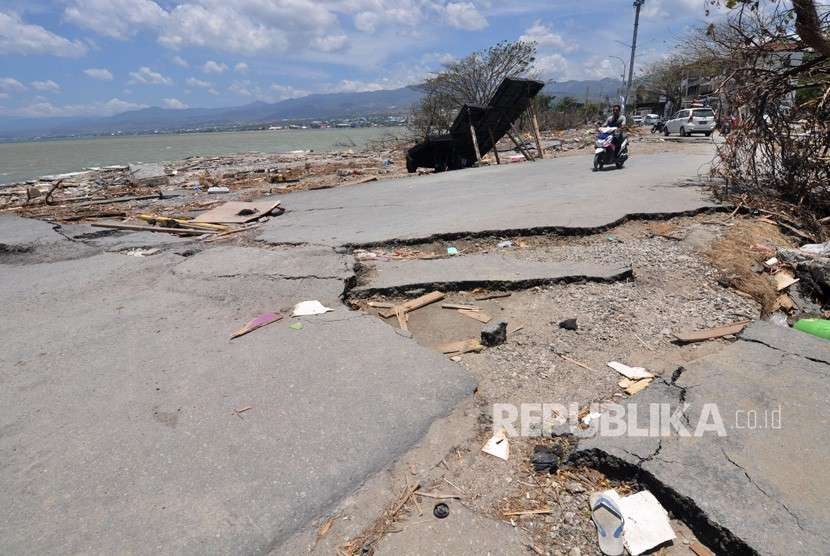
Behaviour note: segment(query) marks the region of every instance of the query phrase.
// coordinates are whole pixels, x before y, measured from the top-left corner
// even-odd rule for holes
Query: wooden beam
[[[472,117],[468,107],[467,111],[470,122],[470,131],[476,159],[477,164],[481,165],[481,156],[475,129],[472,122]]]
[[[498,152],[496,143],[492,129],[488,127],[488,132],[491,140],[493,153],[494,153],[497,164],[498,165],[500,165],[500,158]]]
[[[537,149],[538,158],[544,159],[544,151],[542,146],[541,137],[536,114],[532,102],[528,105],[528,112],[530,116],[531,121],[535,138]]]
[[[534,161],[533,157],[530,155],[518,141],[514,135],[508,130],[506,133],[525,158],[526,160],[530,161]]]

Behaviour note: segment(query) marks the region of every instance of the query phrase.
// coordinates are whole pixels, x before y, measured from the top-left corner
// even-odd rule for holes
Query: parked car
[[[643,124],[646,125],[654,125],[660,121],[660,116],[657,114],[648,114],[644,117]]]
[[[643,125],[644,121],[644,117],[641,115],[634,115],[633,118],[633,123],[636,125]]]
[[[715,130],[716,124],[715,114],[711,108],[690,108],[683,109],[674,114],[666,123],[664,134],[667,136],[673,133],[678,133],[683,137],[687,137],[694,133],[701,133],[708,137]]]

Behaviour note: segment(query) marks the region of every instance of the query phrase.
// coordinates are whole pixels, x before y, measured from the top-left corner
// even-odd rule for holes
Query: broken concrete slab
[[[69,240],[58,232],[55,225],[39,220],[24,218],[11,214],[1,214],[0,219],[0,264],[32,264],[54,260],[70,259],[93,254],[96,250],[84,245]]]
[[[574,460],[639,476],[672,512],[686,519],[698,536],[718,552],[737,553],[752,551],[762,554],[822,554],[830,539],[826,526],[830,521],[830,508],[825,504],[830,492],[825,470],[830,453],[826,440],[830,419],[822,410],[830,393],[830,366],[827,362],[826,341],[760,321],[747,327],[739,340],[720,351],[689,364],[673,382],[659,381],[631,400],[636,403],[637,423],[647,430],[652,424],[651,404],[667,404],[672,408],[684,408],[682,421],[694,431],[705,408],[717,411],[724,425],[726,437],[710,432],[700,437],[665,436],[661,437],[599,437],[580,441]]]
[[[144,248],[161,248],[169,246],[192,243],[194,239],[175,235],[150,232],[134,232],[110,229],[95,228],[86,224],[64,224],[59,227],[60,232],[67,238],[107,251],[113,252]]]
[[[56,232],[53,224],[37,220],[24,218],[11,214],[0,214],[0,254],[11,253],[20,253],[31,252],[38,246],[66,240]]]
[[[298,299],[278,293],[265,300],[259,294],[301,281],[267,275],[259,258],[265,251],[246,255],[230,252],[235,268],[253,272],[234,281],[232,291],[210,291],[223,280],[210,281],[206,261],[222,272],[223,257],[204,255],[202,262],[176,267],[182,259],[168,252],[144,259],[106,253],[86,259],[5,268],[0,277],[7,313],[25,316],[38,326],[20,326],[19,319],[0,320],[0,334],[4,339],[0,368],[6,370],[0,396],[0,458],[3,462],[0,487],[8,499],[0,508],[1,553],[266,553],[389,464],[420,439],[435,418],[447,414],[474,389],[475,383],[462,368],[402,337],[375,318],[350,311],[340,304],[335,312],[305,319],[301,332],[288,329],[289,318],[230,342],[228,334],[255,315],[254,308],[289,305]]]
[[[163,165],[158,163],[147,163],[145,164],[135,164],[130,166],[130,173],[132,182],[136,185],[153,187],[158,186],[163,186],[169,184],[169,178]]]
[[[377,556],[409,554],[424,556],[440,556],[444,555],[463,556],[479,556],[483,554],[491,554],[524,556],[528,554],[527,543],[522,537],[518,529],[506,523],[474,513],[458,503],[448,500],[444,501],[450,508],[450,513],[445,519],[438,519],[432,516],[432,508],[438,500],[421,499],[421,504],[424,508],[424,518],[413,516],[399,525],[402,531],[387,535],[380,541],[375,552]]]
[[[557,231],[577,233],[605,229],[631,216],[648,217],[689,213],[717,206],[701,188],[675,183],[681,178],[700,175],[711,161],[711,154],[684,154],[643,155],[623,171],[606,172],[600,181],[591,172],[591,156],[580,156],[538,161],[533,164],[491,166],[405,179],[387,180],[331,190],[297,192],[281,196],[284,214],[264,225],[259,239],[276,244],[370,245],[391,242],[413,242],[428,239],[525,232]],[[654,173],[655,166],[664,170]]]
[[[353,288],[350,293],[357,296],[369,295],[377,293],[395,294],[427,287],[443,291],[466,290],[482,287],[492,289],[524,289],[542,284],[585,280],[589,281],[606,282],[628,279],[633,275],[631,268],[606,266],[587,263],[573,263],[569,262],[553,263],[533,261],[499,253],[483,253],[451,258],[379,262],[373,267],[366,282]]]

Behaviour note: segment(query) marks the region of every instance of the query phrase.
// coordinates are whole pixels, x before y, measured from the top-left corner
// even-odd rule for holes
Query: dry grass
[[[775,310],[778,295],[774,281],[769,275],[755,272],[757,265],[773,256],[779,247],[791,247],[794,243],[781,233],[776,225],[764,221],[738,219],[723,238],[713,243],[707,254],[714,265],[724,273],[726,280],[734,288],[749,295],[761,304],[763,314],[768,314]]]

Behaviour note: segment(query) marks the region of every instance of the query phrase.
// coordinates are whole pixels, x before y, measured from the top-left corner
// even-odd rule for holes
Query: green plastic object
[[[830,340],[830,320],[824,319],[801,319],[795,323],[794,328],[803,332],[825,339]]]

